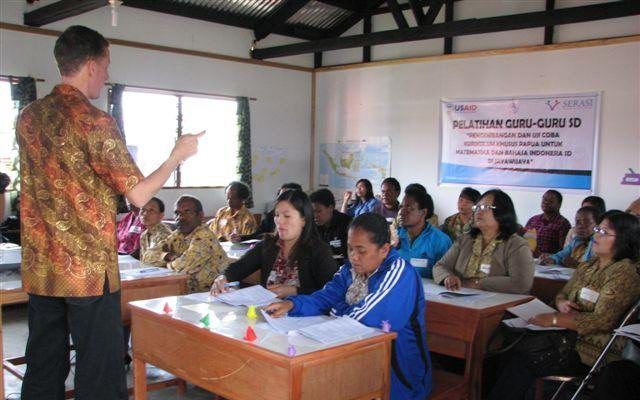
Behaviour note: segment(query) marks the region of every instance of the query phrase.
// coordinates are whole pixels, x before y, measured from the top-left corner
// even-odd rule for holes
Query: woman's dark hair
[[[276,205],[284,201],[289,202],[299,213],[304,218],[305,222],[301,235],[295,246],[293,253],[297,255],[298,251],[303,251],[310,245],[312,241],[318,234],[315,225],[313,215],[313,210],[308,196],[303,191],[297,190],[287,190],[279,195],[275,204]]]
[[[585,198],[584,198],[581,204],[588,203],[594,207],[598,212],[596,219],[597,222],[606,211],[606,207],[605,200],[602,198],[598,196],[589,196]]]
[[[386,178],[382,181],[381,186],[385,184],[389,185],[394,188],[394,189],[397,193],[401,193],[401,186],[399,182],[396,178],[392,177],[387,177],[389,178]]]
[[[602,220],[608,220],[615,232],[614,253],[614,260],[617,261],[628,258],[633,262],[637,262],[640,257],[640,222],[637,217],[625,212],[618,210],[612,210],[605,212],[602,216]]]
[[[493,195],[493,204],[496,208],[492,210],[494,217],[498,223],[499,227],[499,232],[498,239],[507,240],[510,236],[518,231],[519,227],[515,210],[513,203],[509,195],[499,189],[492,189],[485,192],[478,201],[490,195]],[[473,227],[470,232],[470,235],[475,238],[481,231],[476,227]]]
[[[362,182],[365,186],[366,190],[365,197],[366,200],[369,200],[374,197],[373,188],[371,182],[367,179],[363,178],[358,180],[355,186],[356,186]]]
[[[600,218],[601,214],[599,212],[597,208],[590,206],[584,206],[577,210],[576,214],[581,213],[587,214],[591,215],[596,224],[600,223]]]
[[[61,76],[70,76],[77,72],[84,63],[90,60],[94,60],[104,56],[109,45],[107,41],[101,34],[96,31],[86,27],[76,25],[68,28],[60,35],[56,41],[54,49],[54,54]]]
[[[550,189],[545,192],[545,193],[549,193],[555,196],[559,203],[559,205],[562,205],[563,200],[563,196],[559,191],[552,189]]]
[[[280,190],[282,191],[283,189],[290,190],[294,190],[303,191],[302,187],[300,184],[293,182],[289,182],[281,185]]]
[[[420,190],[426,193],[428,193],[426,189],[422,184],[416,183],[411,183],[405,188],[405,192],[410,189],[415,189]]]
[[[363,213],[354,219],[349,226],[349,230],[360,229],[367,231],[369,234],[370,241],[380,247],[386,243],[390,243],[390,234],[389,225],[384,217],[375,213]]]
[[[165,209],[165,206],[163,201],[157,197],[153,197],[149,200],[152,201],[154,201],[157,205],[160,213],[164,213]]]
[[[237,181],[233,181],[229,183],[225,189],[225,191],[231,189],[235,190],[239,198],[244,201],[248,199],[250,196],[250,190],[248,186],[242,182]]]
[[[335,207],[335,198],[333,194],[329,189],[324,188],[318,190],[314,192],[309,196],[311,203],[315,203],[320,204],[326,207],[333,208]]]
[[[459,197],[465,198],[466,199],[474,203],[474,204],[480,199],[481,195],[481,193],[477,190],[471,187],[464,187],[460,193]]]
[[[422,185],[416,184],[411,184],[405,188],[404,195],[405,197],[409,197],[415,201],[418,205],[420,209],[426,209],[427,211],[425,218],[426,219],[432,218],[434,211],[434,205],[432,197],[428,194]]]

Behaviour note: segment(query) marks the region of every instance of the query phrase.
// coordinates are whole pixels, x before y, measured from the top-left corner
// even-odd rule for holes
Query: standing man
[[[76,348],[75,395],[76,400],[124,400],[128,398],[124,374],[122,328],[120,314],[120,283],[116,250],[116,194],[123,194],[136,206],[141,207],[157,192],[179,164],[197,151],[198,135],[184,135],[179,139],[167,160],[147,178],[143,177],[127,150],[114,120],[106,113],[92,106],[89,100],[98,98],[107,79],[110,60],[108,42],[98,32],[82,26],[72,26],[63,32],[56,41],[54,53],[62,81],[48,96],[32,103],[21,112],[17,125],[21,169],[22,269],[23,286],[29,295],[29,334],[25,354],[27,366],[22,388],[22,400],[64,399],[65,388],[64,383],[69,371],[69,333]]]

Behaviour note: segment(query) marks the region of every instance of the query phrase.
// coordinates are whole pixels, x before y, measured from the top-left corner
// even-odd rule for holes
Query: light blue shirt
[[[379,202],[378,198],[373,197],[365,202],[358,200],[355,204],[348,208],[346,214],[347,214],[355,218],[361,214],[374,212],[374,208]]]
[[[583,242],[582,240],[575,236],[566,247],[554,254],[549,257],[558,265],[562,265],[563,260],[568,256],[570,256],[572,252],[575,247]],[[593,240],[594,240],[593,235],[587,245],[587,247],[583,256],[578,262],[582,262],[586,261],[595,256],[592,252]]]
[[[427,223],[423,230],[415,240],[411,242],[408,232],[404,227],[398,227],[398,234],[399,238],[398,251],[401,257],[415,267],[423,278],[433,278],[432,271],[434,264],[448,251],[452,244],[451,239],[444,233],[438,229]]]

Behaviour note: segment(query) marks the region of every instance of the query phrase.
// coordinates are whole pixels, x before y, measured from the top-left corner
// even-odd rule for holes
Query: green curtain
[[[125,136],[123,117],[122,98],[123,93],[125,89],[125,85],[119,84],[112,84],[108,92],[108,108],[109,114],[113,117],[117,124],[123,139],[126,141]]]
[[[238,162],[237,171],[240,181],[248,185],[250,189],[250,196],[244,204],[249,208],[253,207],[252,175],[251,152],[251,140],[250,117],[249,99],[246,97],[237,97],[238,144]]]
[[[15,104],[15,107],[20,111],[29,104],[37,99],[36,80],[31,77],[18,77],[11,79],[11,97]],[[19,174],[20,170],[19,157],[17,156],[18,146],[16,138],[14,138],[13,149],[15,151],[16,155],[12,161],[11,171],[16,173],[17,178],[12,182],[10,187],[11,193],[10,197],[11,211],[17,215],[19,212],[19,194],[20,184]]]

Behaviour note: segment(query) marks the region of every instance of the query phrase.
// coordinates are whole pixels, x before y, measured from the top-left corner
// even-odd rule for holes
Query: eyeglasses
[[[607,230],[602,227],[598,226],[594,226],[593,231],[595,233],[601,236],[616,236],[615,234],[611,234],[607,232]]]
[[[494,210],[496,209],[496,207],[492,205],[483,204],[479,204],[477,205],[473,205],[471,208],[473,212],[475,212],[484,211],[489,209]]]

